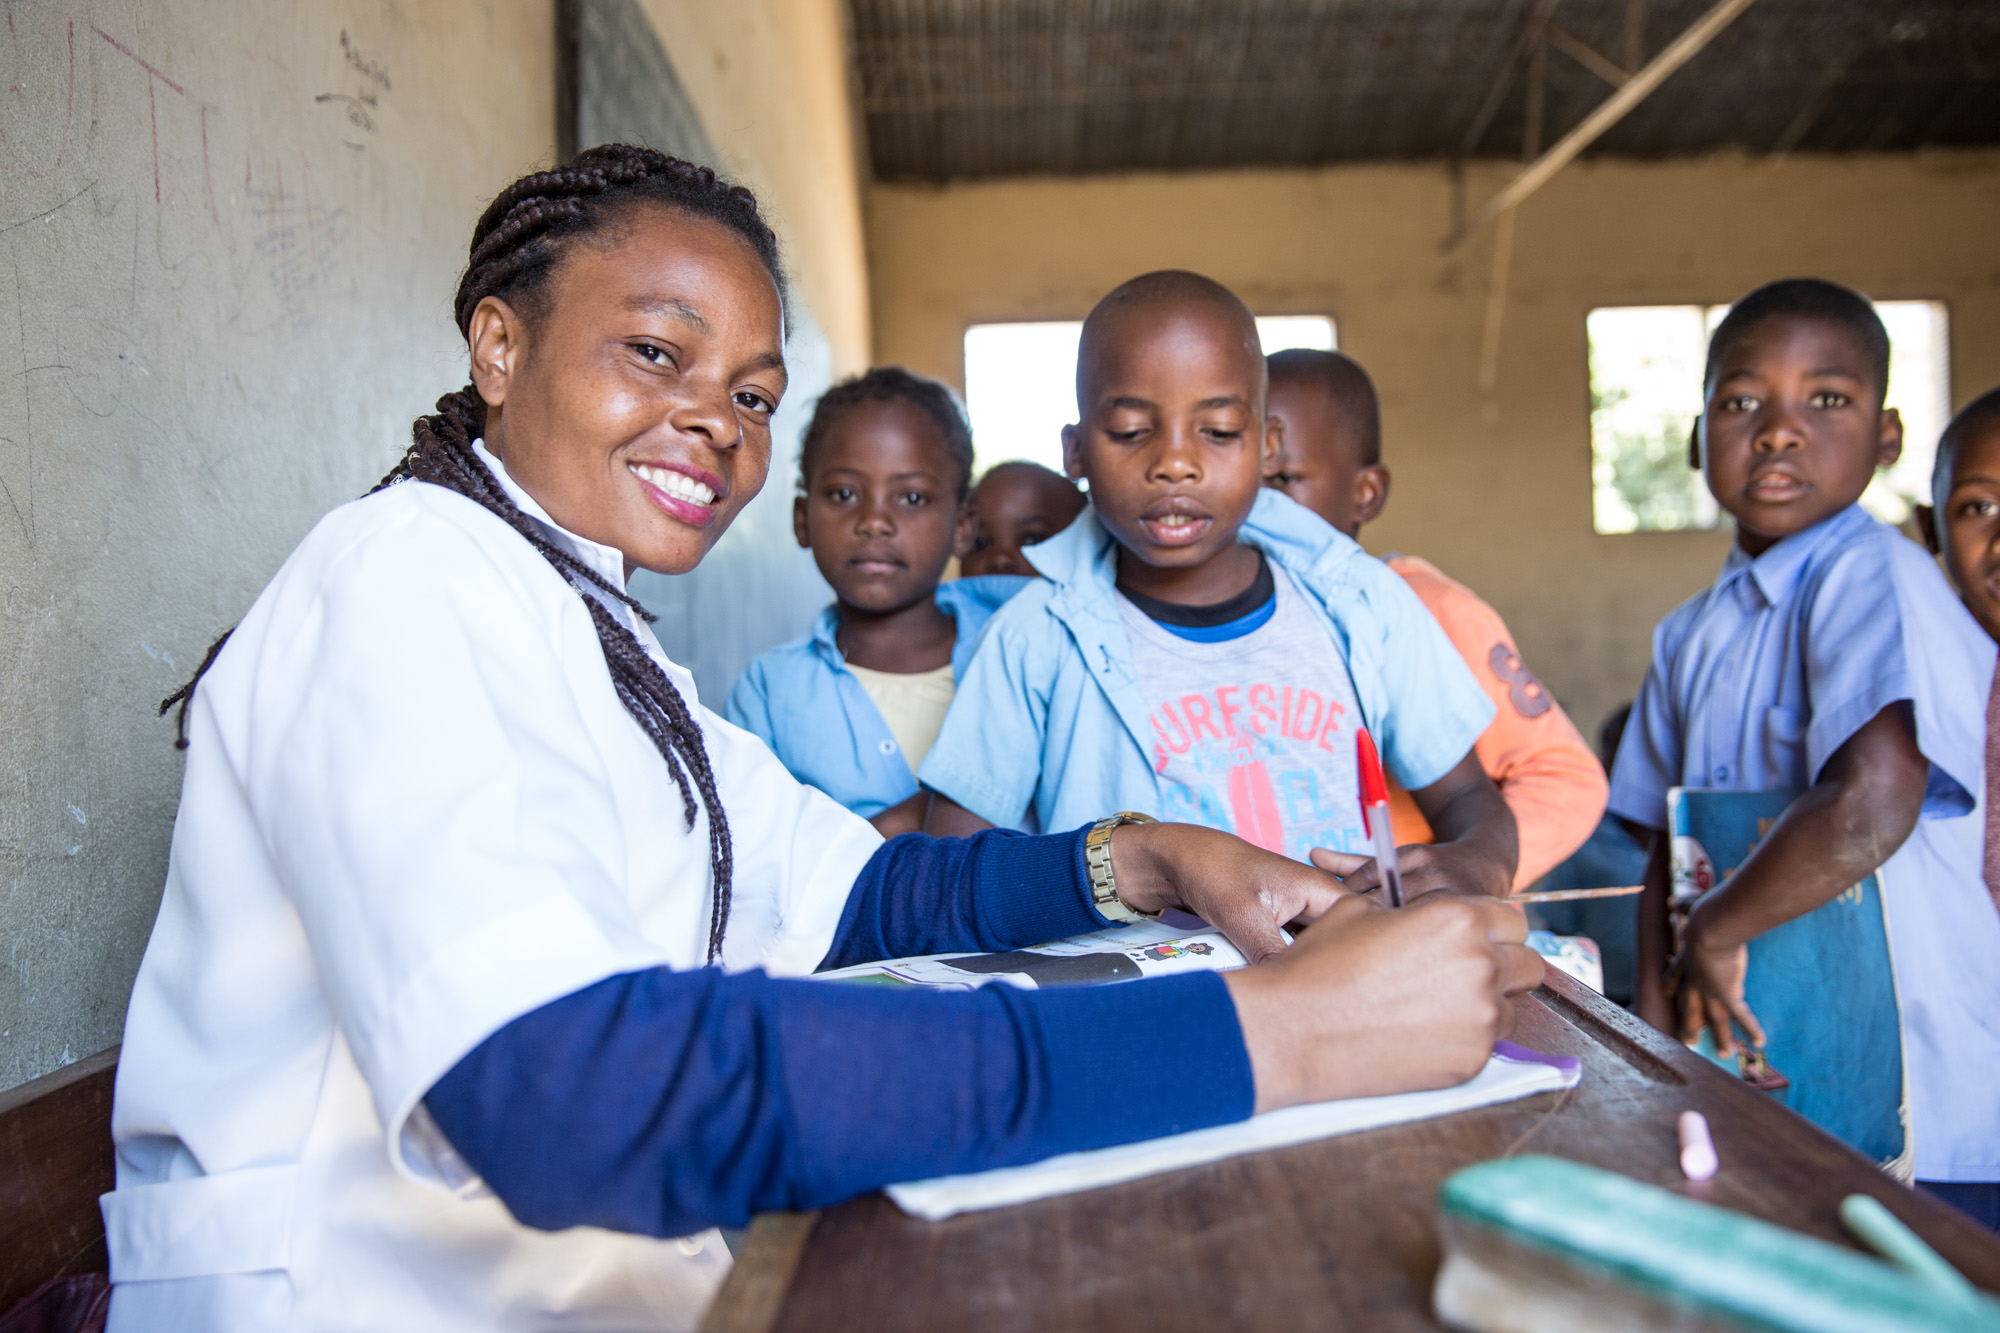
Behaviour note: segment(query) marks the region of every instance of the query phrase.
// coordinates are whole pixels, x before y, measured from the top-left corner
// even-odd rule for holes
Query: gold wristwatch
[[[1111,858],[1110,842],[1113,831],[1122,824],[1147,824],[1159,822],[1152,817],[1141,813],[1126,811],[1100,818],[1087,832],[1085,844],[1085,860],[1094,906],[1104,918],[1116,924],[1124,924],[1153,918],[1158,913],[1142,913],[1128,906],[1118,896]]]

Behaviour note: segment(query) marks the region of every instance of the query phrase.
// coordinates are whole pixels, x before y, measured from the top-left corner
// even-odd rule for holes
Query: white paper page
[[[1427,1119],[1577,1085],[1581,1073],[1574,1059],[1554,1064],[1496,1054],[1473,1080],[1452,1089],[1297,1106],[1255,1116],[1245,1121],[1142,1142],[1062,1155],[1029,1165],[888,1186],[886,1193],[905,1212],[929,1220],[1093,1189],[1241,1155],[1359,1131]]]
[[[1174,975],[1186,972],[1230,969],[1245,965],[1246,960],[1220,931],[1181,914],[1178,922],[1142,921],[1002,953],[945,954],[865,963],[817,974],[815,979],[970,990],[996,981],[1031,990],[1046,985],[1093,985]]]

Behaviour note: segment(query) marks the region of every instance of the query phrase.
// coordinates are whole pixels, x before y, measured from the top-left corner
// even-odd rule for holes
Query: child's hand
[[[1440,890],[1504,897],[1510,889],[1511,874],[1503,865],[1479,849],[1453,844],[1414,844],[1397,848],[1397,860],[1407,901]],[[1321,848],[1309,852],[1314,865],[1338,877],[1344,890],[1358,894],[1375,894],[1382,886],[1375,858]]]
[[[1681,1014],[1680,1035],[1682,1041],[1693,1046],[1705,1026],[1712,1030],[1717,1054],[1726,1058],[1737,1053],[1733,1025],[1740,1024],[1754,1047],[1762,1049],[1766,1041],[1763,1029],[1746,1003],[1744,989],[1748,960],[1747,945],[1718,945],[1709,943],[1691,923],[1682,952],[1669,974],[1669,984],[1677,986]]]
[[[1490,1056],[1494,1041],[1509,1034],[1516,1019],[1508,995],[1539,986],[1545,974],[1542,959],[1524,946],[1526,916],[1490,898],[1434,893],[1401,911],[1390,911],[1352,895],[1344,896],[1287,951],[1265,964],[1226,973],[1254,1073],[1257,1111],[1305,1102],[1456,1086],[1475,1075]]]

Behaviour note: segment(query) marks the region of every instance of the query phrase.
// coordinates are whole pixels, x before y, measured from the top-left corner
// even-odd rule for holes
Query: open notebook
[[[1231,1124],[1125,1145],[1062,1155],[1027,1165],[888,1186],[887,1194],[903,1211],[930,1220],[1102,1187],[1246,1154],[1369,1129],[1427,1119],[1577,1085],[1580,1063],[1500,1042],[1484,1069],[1469,1082],[1450,1089],[1295,1106]],[[1169,912],[1159,921],[1117,927],[1007,953],[946,955],[864,964],[819,975],[824,978],[869,984],[971,988],[996,982],[1029,987],[1107,983],[1192,970],[1217,970],[1244,965],[1243,956],[1219,933],[1194,917]]]

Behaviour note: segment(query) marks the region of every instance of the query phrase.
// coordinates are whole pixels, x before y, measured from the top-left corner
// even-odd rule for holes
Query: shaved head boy
[[[1030,461],[1010,461],[990,467],[974,489],[971,501],[971,550],[961,558],[961,574],[968,577],[1002,574],[1034,577],[1039,573],[1023,554],[1024,548],[1038,544],[1066,528],[1084,508],[1085,498],[1072,481],[1044,466]]]
[[[1436,618],[1498,710],[1474,750],[1515,816],[1521,849],[1513,887],[1523,890],[1576,851],[1591,835],[1605,809],[1609,785],[1604,771],[1573,724],[1525,665],[1504,622],[1484,600],[1419,558],[1392,554],[1387,560]],[[1269,357],[1269,412],[1280,428],[1265,482],[1285,492],[1351,538],[1383,511],[1390,492],[1390,472],[1382,463],[1379,401],[1374,385],[1358,361],[1337,352],[1293,349]],[[1398,841],[1428,842],[1432,832],[1418,807],[1402,790],[1393,790],[1392,817]]]
[[[1084,323],[1077,370],[1078,421],[1063,431],[1066,472],[1088,483],[1090,507],[1035,555],[1047,581],[1025,589],[992,620],[919,781],[935,792],[927,831],[950,833],[1018,822],[1031,804],[1042,829],[1072,828],[1118,810],[1223,829],[1258,845],[1332,870],[1363,892],[1377,881],[1357,801],[1355,730],[1368,725],[1395,773],[1438,829],[1439,841],[1403,857],[1406,887],[1506,894],[1515,865],[1513,818],[1470,751],[1493,710],[1441,631],[1401,580],[1302,508],[1261,485],[1278,443],[1266,410],[1266,370],[1252,313],[1226,287],[1196,273],[1143,274],[1106,295]]]

